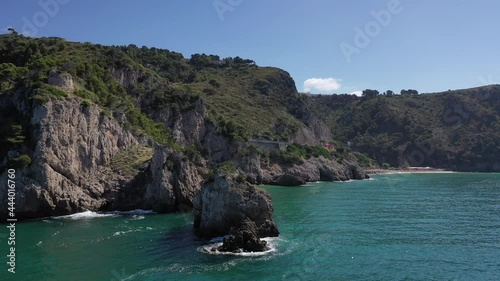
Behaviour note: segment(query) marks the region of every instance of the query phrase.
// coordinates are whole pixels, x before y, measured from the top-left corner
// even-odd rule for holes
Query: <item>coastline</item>
[[[389,169],[368,169],[364,171],[369,175],[386,174],[400,174],[429,173],[454,173],[454,171],[447,170],[428,167],[407,167],[409,168]]]

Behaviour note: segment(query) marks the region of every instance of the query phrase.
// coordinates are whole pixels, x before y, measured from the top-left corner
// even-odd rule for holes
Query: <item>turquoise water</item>
[[[213,256],[201,253],[197,250],[208,243],[197,238],[192,231],[192,218],[188,215],[109,214],[105,215],[88,214],[17,224],[17,256],[16,275],[8,274],[5,262],[0,276],[0,280],[230,280],[500,280],[500,174],[421,174],[379,175],[370,180],[341,183],[312,183],[305,187],[265,187],[272,195],[275,208],[275,219],[282,234],[279,239],[270,242],[275,248],[274,252],[258,257]],[[6,262],[7,247],[5,239],[0,236],[2,256]]]

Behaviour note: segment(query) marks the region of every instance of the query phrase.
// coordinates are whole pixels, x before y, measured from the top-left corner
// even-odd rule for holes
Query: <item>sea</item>
[[[263,186],[272,196],[274,208],[274,219],[281,233],[279,238],[266,239],[272,250],[265,253],[251,253],[230,256],[205,250],[218,243],[217,239],[209,241],[197,237],[193,229],[193,217],[189,214],[156,214],[146,209],[127,212],[94,213],[89,211],[68,216],[16,223],[16,258],[15,273],[8,272],[7,256],[8,250],[5,224],[0,234],[0,249],[3,262],[0,274],[0,280],[95,281],[143,280],[148,281],[181,280],[440,280],[500,280],[500,174],[461,173],[401,174],[374,175],[370,180],[339,182],[317,182],[298,187]]]

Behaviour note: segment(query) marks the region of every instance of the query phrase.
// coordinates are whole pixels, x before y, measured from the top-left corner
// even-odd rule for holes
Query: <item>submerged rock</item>
[[[259,252],[266,251],[270,249],[267,245],[267,242],[260,239],[259,236],[256,224],[249,219],[245,219],[243,223],[240,227],[235,230],[231,232],[231,235],[224,238],[221,246],[212,248],[212,251],[227,252],[237,253],[240,252]]]
[[[258,238],[279,236],[279,232],[272,219],[272,215],[273,209],[270,195],[264,190],[258,188],[246,182],[239,182],[228,175],[216,174],[208,181],[203,184],[201,190],[197,192],[194,202],[194,226],[202,236],[212,237],[225,235],[229,233],[233,234],[232,242],[228,240],[226,245],[229,249],[232,244],[240,246],[242,241],[251,243],[247,248],[252,248],[257,247],[258,242]],[[248,222],[252,222],[255,226],[252,225]]]

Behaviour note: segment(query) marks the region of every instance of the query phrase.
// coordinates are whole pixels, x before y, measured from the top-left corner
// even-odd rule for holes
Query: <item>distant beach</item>
[[[444,169],[440,169],[429,167],[405,167],[407,168],[391,169],[369,169],[365,171],[370,175],[381,174],[399,174],[418,173],[453,173],[453,171],[446,170]]]

